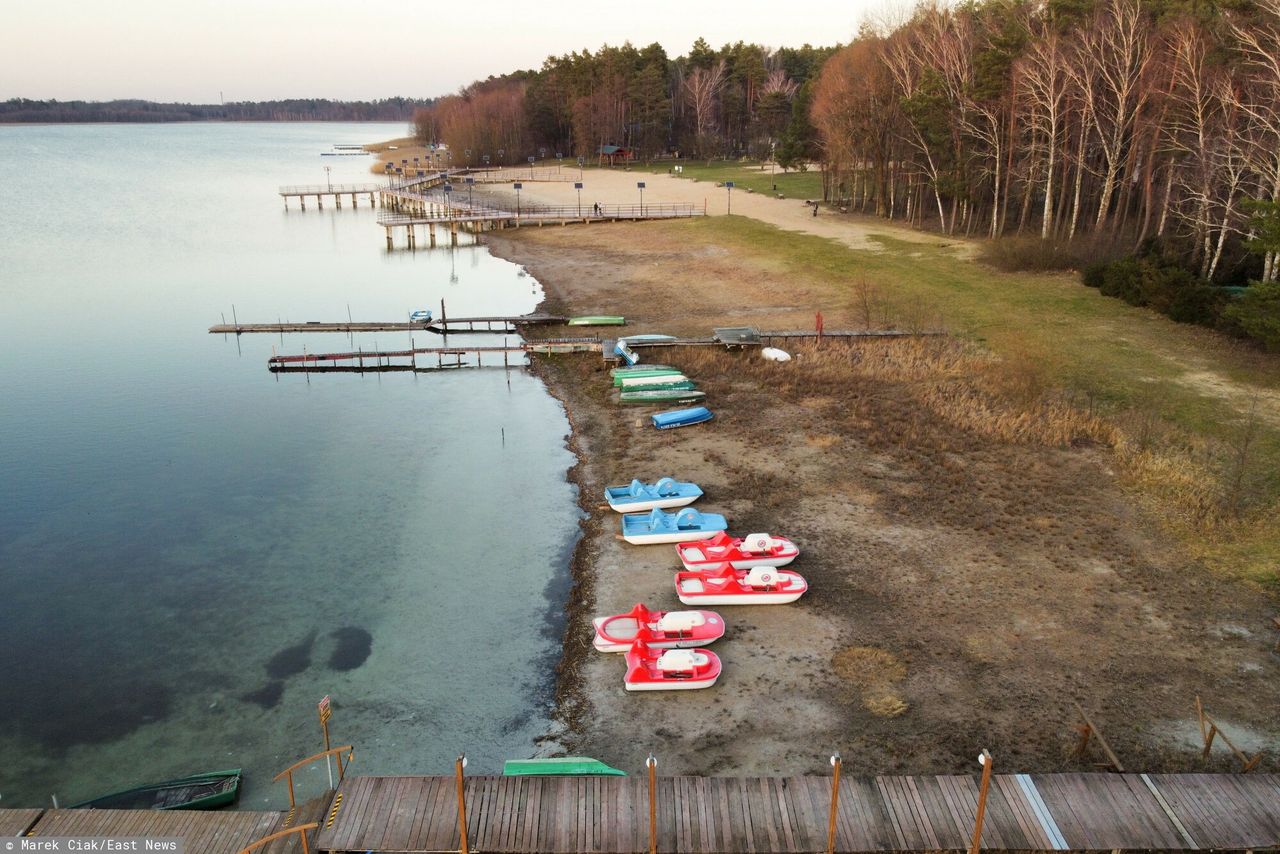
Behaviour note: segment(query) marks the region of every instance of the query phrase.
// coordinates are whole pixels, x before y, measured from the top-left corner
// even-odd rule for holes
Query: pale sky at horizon
[[[390,0],[368,5],[350,0],[228,0],[122,0],[112,3],[6,1],[1,21],[9,35],[0,57],[0,98],[109,100],[119,98],[208,103],[228,101],[315,96],[351,100],[396,96],[427,97],[451,93],[472,80],[519,69],[539,67],[546,56],[630,41],[638,47],[657,41],[673,56],[684,54],[699,35],[716,47],[741,40],[773,46],[826,45],[851,40],[865,11],[883,9],[885,0],[809,0],[800,16],[778,0],[696,5],[688,2],[545,4],[499,0],[454,6]],[[433,35],[444,19],[443,35]]]

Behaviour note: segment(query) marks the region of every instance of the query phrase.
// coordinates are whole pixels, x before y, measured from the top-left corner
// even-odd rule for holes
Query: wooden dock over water
[[[344,322],[319,321],[231,324],[217,324],[209,328],[209,334],[245,334],[328,333],[409,332],[427,331],[442,334],[456,334],[464,332],[504,333],[513,334],[522,326],[562,324],[568,319],[562,316],[538,313],[512,316],[441,317],[421,322],[402,321]]]
[[[1280,774],[1140,774],[1068,773],[993,775],[985,809],[981,848],[994,851],[1045,851],[1258,850],[1280,846]],[[450,852],[463,850],[456,777],[451,776],[346,777],[337,792],[312,801],[294,813],[71,810],[0,810],[0,836],[183,836],[188,853],[233,854],[251,842],[287,828],[317,822],[309,837],[310,850],[333,852]],[[492,854],[643,854],[650,850],[650,791],[646,777],[476,777],[463,779],[467,850]],[[780,778],[657,777],[654,819],[656,850],[667,854],[813,854],[828,851],[833,778],[813,776]],[[841,777],[835,821],[834,852],[963,851],[969,847],[977,813],[980,780],[975,776]],[[296,832],[259,850],[282,854],[303,850]]]

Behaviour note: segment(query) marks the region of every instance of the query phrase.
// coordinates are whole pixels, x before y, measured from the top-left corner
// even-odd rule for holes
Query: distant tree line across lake
[[[215,121],[410,121],[417,109],[430,104],[431,100],[394,97],[372,101],[341,101],[325,99],[293,99],[258,102],[235,102],[220,104],[159,103],[145,100],[72,101],[13,99],[0,103],[0,123],[21,123],[138,122],[142,123]]]

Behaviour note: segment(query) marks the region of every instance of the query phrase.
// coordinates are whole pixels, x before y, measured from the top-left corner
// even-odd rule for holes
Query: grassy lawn
[[[1076,404],[1096,409],[1163,453],[1176,444],[1180,460],[1198,466],[1197,472],[1181,471],[1179,477],[1231,477],[1230,467],[1248,427],[1250,401],[1243,384],[1273,395],[1280,393],[1280,359],[1254,351],[1206,330],[1175,323],[1152,312],[1134,308],[1081,285],[1075,275],[1010,274],[958,259],[946,248],[879,238],[886,251],[858,251],[826,239],[781,230],[744,217],[715,217],[687,224],[697,239],[746,252],[763,253],[776,260],[787,278],[826,286],[832,309],[859,317],[858,281],[872,284],[887,316],[898,324],[942,325],[1004,357],[1014,370],[1032,374],[1033,381],[1070,391]],[[1194,532],[1181,526],[1196,552],[1221,569],[1275,587],[1280,556],[1280,528],[1260,521]],[[1274,505],[1280,496],[1280,429],[1275,396],[1259,405],[1243,481],[1256,506]],[[1145,491],[1160,490],[1161,484],[1146,484]]]
[[[800,172],[793,170],[786,173],[777,167],[771,175],[770,167],[754,161],[745,162],[731,161],[698,161],[686,160],[679,163],[683,168],[683,178],[715,184],[733,180],[736,190],[767,194],[773,193],[773,186],[788,199],[811,199],[822,198],[821,171]],[[631,171],[655,174],[667,173],[676,165],[669,161],[650,164],[637,163],[615,169],[627,168]]]

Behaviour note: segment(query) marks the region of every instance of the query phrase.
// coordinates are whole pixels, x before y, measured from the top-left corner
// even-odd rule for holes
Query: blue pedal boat
[[[724,516],[717,514],[704,514],[691,507],[686,507],[676,513],[665,513],[660,509],[654,509],[650,513],[626,515],[622,517],[622,537],[626,542],[634,544],[654,544],[686,542],[709,539],[727,528],[727,522]]]
[[[713,413],[705,407],[695,407],[671,411],[652,415],[652,421],[654,426],[659,429],[669,429],[692,425],[708,421],[713,418]]]
[[[645,484],[636,479],[626,486],[606,487],[605,492],[606,499],[613,510],[620,513],[639,513],[661,508],[666,509],[686,506],[702,496],[703,492],[697,484],[686,482],[679,482],[670,477],[664,477],[652,484]]]

